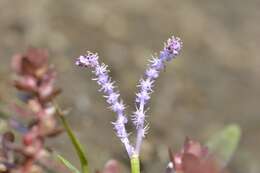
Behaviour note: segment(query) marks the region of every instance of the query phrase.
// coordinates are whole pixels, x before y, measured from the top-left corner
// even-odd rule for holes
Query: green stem
[[[66,131],[68,136],[69,136],[70,140],[72,143],[76,151],[80,161],[81,165],[81,169],[82,173],[88,173],[90,172],[89,169],[87,157],[81,144],[75,135],[67,121],[62,110],[59,108],[57,104],[54,104],[56,108],[57,112],[57,114],[61,120],[62,123]]]
[[[81,163],[81,167],[82,173],[89,173],[88,162],[85,155],[83,148],[80,143],[75,136],[70,127],[67,121],[64,117],[65,116],[60,116],[62,122],[70,139],[72,143],[75,148]]]
[[[140,163],[139,156],[137,155],[133,155],[131,158],[131,173],[140,173]]]

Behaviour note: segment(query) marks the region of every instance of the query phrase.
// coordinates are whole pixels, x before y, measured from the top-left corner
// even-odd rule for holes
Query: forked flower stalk
[[[127,117],[125,113],[125,106],[122,99],[119,99],[120,95],[119,91],[115,91],[115,83],[108,74],[109,70],[107,69],[107,65],[98,63],[99,56],[95,53],[87,52],[87,54],[79,57],[76,61],[76,65],[82,67],[90,68],[95,76],[96,77],[92,79],[96,81],[100,87],[99,91],[103,93],[106,100],[112,110],[116,113],[117,117],[116,121],[112,123],[116,132],[116,134],[124,145],[128,154],[131,159],[131,164],[133,169],[139,169],[139,159],[140,150],[143,139],[148,130],[148,126],[146,122],[147,103],[148,103],[151,97],[152,92],[155,81],[159,76],[160,72],[164,69],[166,62],[171,60],[175,58],[179,54],[182,47],[182,43],[179,37],[171,37],[165,44],[163,49],[160,53],[158,57],[152,57],[150,61],[147,69],[145,73],[137,86],[138,90],[135,101],[136,105],[136,110],[132,113],[132,117],[131,119],[136,129],[136,141],[135,146],[131,146],[125,126],[128,121]],[[135,165],[132,165],[133,162]],[[137,162],[138,166],[136,166]]]

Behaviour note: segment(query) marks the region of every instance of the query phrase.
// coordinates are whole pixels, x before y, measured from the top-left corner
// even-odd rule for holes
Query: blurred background
[[[62,107],[71,109],[71,113],[68,118],[74,130],[86,148],[91,165],[92,171],[102,167],[109,158],[118,159],[127,170],[129,166],[126,153],[120,142],[116,137],[110,124],[115,118],[97,89],[97,84],[91,80],[91,76],[88,70],[81,70],[74,66],[75,58],[89,50],[98,52],[102,60],[110,66],[112,77],[116,80],[122,95],[128,106],[129,114],[134,108],[134,99],[136,88],[136,84],[144,71],[149,57],[162,49],[163,43],[172,35],[180,36],[185,44],[180,56],[173,62],[169,63],[156,84],[150,107],[148,120],[150,124],[150,130],[143,146],[142,157],[144,172],[162,172],[165,168],[168,160],[167,147],[172,147],[174,151],[178,151],[181,147],[186,136],[196,139],[202,142],[207,140],[213,134],[223,128],[226,124],[237,123],[242,127],[242,140],[237,151],[229,165],[230,172],[239,173],[258,173],[260,169],[259,161],[260,157],[260,105],[260,59],[259,55],[260,35],[260,1],[254,0],[245,1],[241,0],[218,1],[198,0],[81,0],[74,1],[68,0],[0,0],[0,104],[10,104],[15,96],[15,91],[11,86],[11,80],[10,59],[16,53],[23,52],[30,46],[49,49],[50,55],[50,60],[56,67],[59,73],[57,85],[63,89],[63,93],[59,98]],[[78,163],[67,136],[63,135],[49,144],[73,162]],[[129,127],[130,132],[134,130]]]

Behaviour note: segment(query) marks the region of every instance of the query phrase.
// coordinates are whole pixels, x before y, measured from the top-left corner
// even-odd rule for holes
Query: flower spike
[[[83,67],[89,68],[91,69],[93,74],[96,76],[93,80],[96,80],[98,84],[100,87],[99,91],[104,93],[104,97],[105,97],[107,102],[110,106],[111,110],[115,112],[117,115],[117,119],[116,121],[112,123],[116,132],[116,134],[124,145],[126,149],[129,156],[131,156],[133,151],[132,146],[131,146],[128,138],[128,134],[126,130],[125,125],[127,122],[127,118],[124,113],[125,107],[122,100],[119,100],[119,96],[120,96],[119,92],[114,90],[115,87],[114,84],[115,83],[108,74],[109,70],[107,68],[108,66],[104,64],[100,64],[98,61],[99,57],[98,54],[90,53],[92,52],[87,52],[87,54],[83,55],[78,58],[77,59],[75,64],[78,66]]]
[[[169,61],[176,57],[180,52],[182,45],[180,38],[172,36],[165,44],[164,49],[161,51],[159,57],[152,57],[143,77],[137,86],[139,90],[137,94],[136,95],[136,100],[135,98],[136,105],[138,105],[136,109],[136,112],[134,112],[132,120],[134,125],[136,126],[137,132],[137,136],[135,149],[135,153],[139,154],[142,141],[142,140],[147,132],[148,128],[145,125],[145,114],[144,110],[146,105],[151,97],[152,96],[150,96],[153,91],[152,87],[154,86],[155,80],[155,79],[159,77],[160,71],[164,68],[166,61]]]
[[[120,98],[119,99],[120,95],[118,91],[115,91],[115,83],[108,74],[109,70],[107,65],[99,63],[98,59],[99,59],[98,55],[93,53],[89,52],[85,55],[80,56],[76,61],[75,65],[82,67],[90,68],[95,76],[96,77],[92,79],[96,81],[100,87],[99,91],[103,92],[107,102],[110,106],[111,110],[115,112],[117,116],[117,120],[112,123],[116,132],[116,134],[124,145],[127,151],[130,158],[134,160],[139,155],[142,142],[143,139],[147,133],[149,128],[146,122],[145,118],[147,117],[146,112],[147,109],[146,106],[151,97],[155,80],[159,77],[160,71],[162,71],[165,66],[165,63],[175,58],[179,54],[182,47],[182,43],[179,37],[171,37],[165,44],[163,49],[160,53],[158,57],[153,57],[149,60],[149,64],[147,69],[144,75],[140,80],[138,86],[137,84],[138,89],[135,100],[136,106],[136,110],[137,111],[133,112],[131,120],[135,126],[137,135],[135,147],[132,146],[129,141],[128,134],[125,127],[128,121],[125,112],[125,106]]]

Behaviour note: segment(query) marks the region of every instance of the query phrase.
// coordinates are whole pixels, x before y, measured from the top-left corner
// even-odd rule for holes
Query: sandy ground
[[[47,48],[50,52],[52,62],[57,68],[59,72],[59,80],[57,84],[65,90],[60,98],[60,103],[66,108],[72,109],[69,119],[78,136],[85,145],[90,159],[92,169],[99,168],[111,157],[118,159],[127,167],[127,157],[119,140],[115,137],[110,122],[116,118],[106,107],[106,103],[97,91],[97,85],[92,81],[88,72],[76,68],[73,63],[74,59],[88,50],[97,51],[104,62],[110,65],[113,77],[117,82],[124,99],[129,105],[129,113],[134,107],[134,94],[136,90],[136,83],[143,72],[149,57],[154,53],[160,51],[165,40],[173,34],[181,37],[184,43],[184,47],[180,57],[173,63],[168,64],[165,71],[156,85],[149,112],[150,132],[145,142],[142,154],[144,172],[163,172],[167,161],[167,147],[170,146],[176,151],[180,148],[186,135],[205,142],[210,135],[231,123],[238,123],[243,131],[243,137],[238,150],[229,166],[233,173],[258,173],[260,169],[259,163],[260,157],[260,110],[259,106],[260,100],[260,69],[259,51],[260,39],[260,1],[254,0],[245,1],[241,0],[218,1],[198,0],[97,0],[80,0],[76,1],[62,0],[57,1],[49,0],[0,0],[0,96],[1,102],[9,103],[13,101],[14,91],[10,87],[10,79],[11,75],[9,65],[11,56],[18,52],[24,51],[30,46]],[[59,151],[69,158],[74,158],[72,149],[65,135],[50,143]]]

